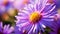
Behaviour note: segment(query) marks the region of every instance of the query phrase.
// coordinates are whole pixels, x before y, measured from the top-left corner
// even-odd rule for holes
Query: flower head
[[[4,28],[2,22],[0,22],[0,34],[11,34],[13,32],[14,28],[12,27],[9,26],[11,25],[4,25]]]
[[[50,27],[52,30],[52,26],[54,29],[54,24],[53,26],[54,22],[54,15],[57,14],[56,10],[55,9],[56,5],[54,3],[52,4],[47,3],[47,0],[42,1],[38,0],[34,1],[33,3],[26,5],[23,9],[22,8],[18,14],[18,16],[16,16],[17,20],[16,22],[16,26],[18,26],[20,31],[21,29],[23,33],[34,34],[42,33],[40,32],[43,31],[44,33],[45,30],[43,29],[47,27],[46,26]],[[55,24],[56,24],[56,23],[55,22]]]

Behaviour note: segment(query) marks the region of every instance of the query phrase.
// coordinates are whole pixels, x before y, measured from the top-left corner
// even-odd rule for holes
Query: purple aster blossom
[[[56,5],[53,3],[54,4],[47,3],[47,0],[42,0],[44,1],[38,0],[37,0],[33,2],[32,3],[27,5],[22,9],[20,11],[18,14],[18,16],[14,16],[17,18],[16,25],[16,26],[20,28],[18,29],[24,33],[32,34],[36,34],[40,33],[41,34],[41,30],[42,31],[44,32],[45,30],[43,29],[47,27],[45,26],[47,26],[54,30],[54,32],[50,32],[50,34],[57,34],[56,30],[57,28],[56,29],[57,26],[55,22],[54,21],[54,17],[57,13],[56,9]],[[38,16],[37,17],[37,15],[38,15]]]
[[[11,25],[6,25],[2,28],[5,28],[3,30],[4,34],[11,34],[14,30],[14,28],[12,27],[8,27]]]
[[[12,33],[14,29],[12,25],[10,28],[10,25],[4,25],[4,28],[2,22],[0,22],[0,34],[11,34]]]
[[[2,30],[3,32],[2,27],[2,22],[0,22],[0,34],[2,34]]]

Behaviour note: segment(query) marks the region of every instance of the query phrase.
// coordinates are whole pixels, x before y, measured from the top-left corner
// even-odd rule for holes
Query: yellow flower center
[[[41,14],[37,12],[34,12],[30,15],[29,20],[33,23],[34,23],[38,22],[41,18]]]

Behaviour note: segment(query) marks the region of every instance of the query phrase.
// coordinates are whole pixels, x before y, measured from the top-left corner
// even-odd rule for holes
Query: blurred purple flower
[[[38,0],[37,0],[27,5],[22,9],[20,11],[18,14],[18,16],[14,16],[17,18],[16,25],[16,26],[20,28],[18,29],[24,33],[32,34],[36,34],[41,33],[42,30],[44,33],[45,30],[43,29],[47,27],[45,26],[47,26],[54,30],[55,32],[51,32],[50,34],[57,34],[56,29],[58,28],[56,28],[57,26],[55,22],[54,21],[54,17],[57,13],[56,9],[56,5],[53,3],[54,4],[47,3],[47,0],[42,0],[44,1],[40,0],[42,1]],[[37,17],[37,15],[38,15],[38,16]],[[54,28],[55,28],[55,29],[54,29]]]
[[[13,8],[14,8],[13,5],[13,3],[8,1],[9,0],[6,0],[6,4],[4,4],[4,0],[0,0],[0,15],[6,13],[8,9],[12,7]]]
[[[3,31],[2,26],[2,22],[0,22],[0,34],[4,34],[1,32]]]
[[[16,26],[14,28],[14,34],[22,34],[22,32],[18,30],[20,29]]]
[[[4,14],[5,12],[5,6],[1,5],[0,6],[0,15]]]
[[[0,22],[0,34],[11,34],[12,33],[14,29],[12,25],[10,28],[10,25],[4,25],[4,28],[2,22]]]
[[[58,24],[59,29],[60,27],[60,15],[58,14],[55,15],[55,20]]]
[[[57,34],[60,34],[60,14],[56,14],[55,17],[55,21],[57,24],[57,32],[56,30]]]

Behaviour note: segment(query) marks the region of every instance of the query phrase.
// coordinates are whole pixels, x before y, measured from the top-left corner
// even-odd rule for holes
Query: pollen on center
[[[34,12],[30,14],[29,19],[32,23],[36,23],[37,22],[41,19],[42,15],[38,12]]]

